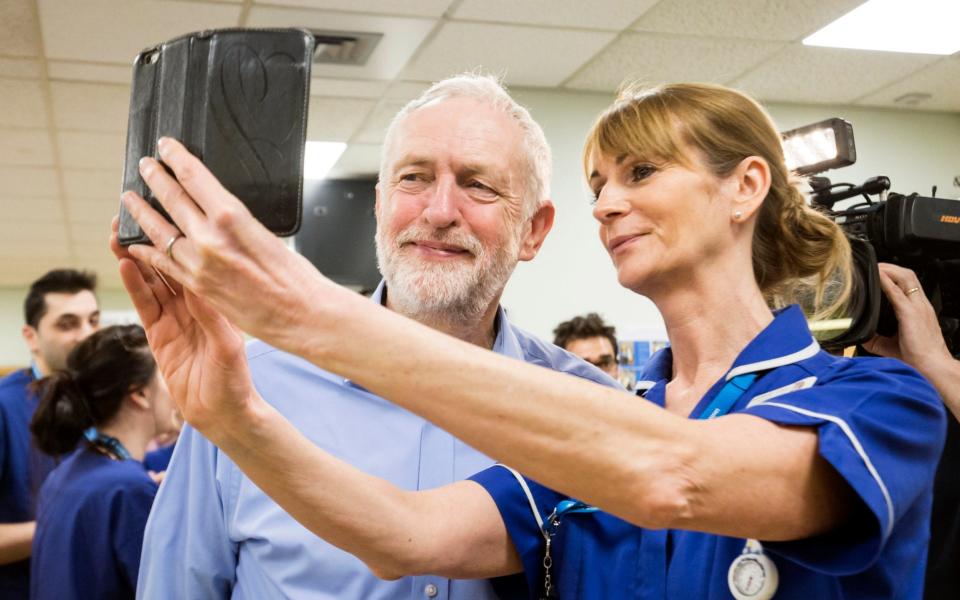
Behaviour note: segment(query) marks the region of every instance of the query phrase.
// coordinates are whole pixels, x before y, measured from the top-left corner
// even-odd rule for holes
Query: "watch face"
[[[731,582],[739,594],[746,598],[756,597],[763,589],[766,582],[767,575],[763,566],[757,559],[750,557],[740,557],[733,566],[731,574]]]

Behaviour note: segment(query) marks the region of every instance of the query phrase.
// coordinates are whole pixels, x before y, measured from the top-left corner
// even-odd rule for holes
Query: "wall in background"
[[[520,264],[502,300],[514,321],[534,333],[549,339],[554,325],[577,314],[596,310],[628,337],[654,338],[663,328],[659,314],[651,302],[619,287],[609,259],[598,241],[597,226],[591,215],[590,195],[582,177],[581,154],[583,140],[596,115],[613,99],[607,94],[569,93],[539,90],[515,90],[516,97],[530,108],[535,118],[542,124],[554,153],[553,198],[558,210],[555,226],[536,261]],[[770,110],[780,128],[786,130],[834,116],[844,117],[854,124],[859,159],[855,166],[827,174],[837,181],[859,182],[879,173],[891,177],[894,191],[929,193],[931,185],[939,185],[939,196],[957,197],[960,191],[952,185],[953,177],[960,174],[960,114],[906,112],[837,106],[771,105]],[[26,364],[30,359],[21,338],[23,289],[0,289],[0,365]],[[101,290],[100,297],[104,310],[127,311],[131,308],[125,293],[119,290]]]

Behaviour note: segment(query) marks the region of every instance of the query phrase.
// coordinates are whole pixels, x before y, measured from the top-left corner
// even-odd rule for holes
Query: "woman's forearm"
[[[936,389],[955,419],[960,419],[960,361],[948,355],[939,361],[915,365]]]
[[[489,352],[437,332],[352,295],[336,303],[314,304],[302,321],[326,324],[318,331],[300,337],[289,350],[427,418],[483,452],[564,493],[599,504],[611,512],[651,525],[659,524],[661,507],[675,503],[687,478],[684,464],[693,450],[686,421],[626,393]]]
[[[376,575],[385,579],[424,573],[463,578],[493,577],[519,571],[519,563],[493,502],[482,488],[470,481],[423,492],[405,491],[382,479],[368,474],[328,454],[313,444],[271,406],[260,400],[251,404],[251,409],[243,420],[248,428],[239,436],[224,432],[211,440],[227,454],[250,479],[294,518],[318,536],[361,559]],[[466,550],[484,552],[478,558],[466,554]]]

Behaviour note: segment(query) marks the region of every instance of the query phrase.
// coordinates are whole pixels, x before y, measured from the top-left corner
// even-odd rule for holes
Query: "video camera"
[[[828,178],[814,175],[830,169],[851,165],[857,160],[852,125],[843,119],[836,118],[782,133],[789,168],[799,175],[809,176],[811,204],[828,215],[845,230],[851,242],[855,267],[854,291],[848,310],[849,324],[841,333],[820,341],[825,347],[835,349],[858,345],[868,340],[876,333],[887,336],[897,332],[897,321],[891,306],[880,290],[877,262],[887,262],[909,268],[916,272],[924,291],[936,310],[945,341],[953,355],[960,351],[960,201],[936,197],[935,186],[930,197],[912,193],[907,195],[890,192],[890,179],[884,176],[871,177],[862,184],[832,183]],[[837,209],[835,203],[862,196],[863,201]]]

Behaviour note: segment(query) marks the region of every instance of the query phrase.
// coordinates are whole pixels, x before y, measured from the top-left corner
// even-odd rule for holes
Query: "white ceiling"
[[[118,286],[114,264],[106,249],[107,225],[117,206],[125,134],[131,60],[141,49],[186,32],[219,27],[293,26],[383,33],[383,38],[364,67],[314,66],[309,138],[350,143],[332,175],[347,176],[376,172],[382,133],[394,113],[435,79],[478,67],[504,74],[507,85],[612,93],[626,78],[650,81],[700,80],[733,85],[768,101],[867,105],[913,110],[960,112],[960,56],[936,57],[803,47],[799,40],[861,3],[855,0],[635,0],[349,0],[1,0],[0,5],[0,208],[0,286],[22,286],[50,267],[68,265],[95,269],[105,287]],[[896,99],[914,91],[932,96],[916,106],[901,106]]]

